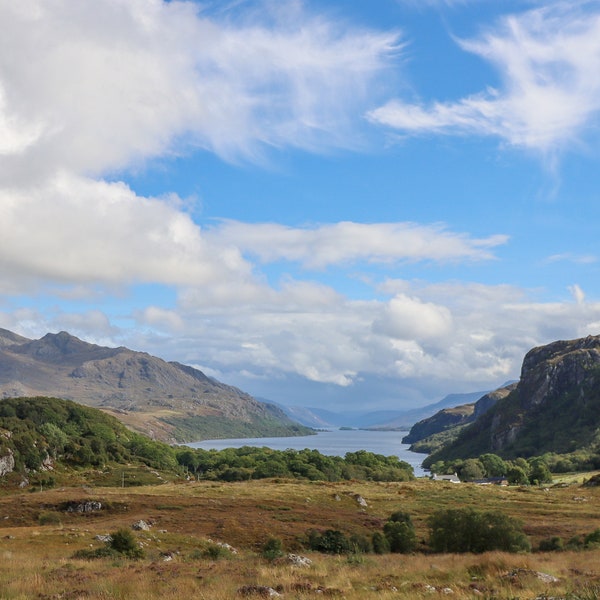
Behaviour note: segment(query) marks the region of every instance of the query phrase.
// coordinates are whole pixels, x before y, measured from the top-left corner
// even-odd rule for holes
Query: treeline
[[[245,446],[237,449],[211,450],[180,448],[176,454],[178,463],[186,468],[192,477],[205,480],[234,481],[269,478],[298,478],[319,481],[363,480],[370,481],[406,481],[414,479],[414,472],[410,465],[394,456],[386,456],[362,450],[346,453],[344,457],[326,456],[315,450],[275,450],[265,447],[255,447]]]
[[[552,482],[552,475],[546,461],[542,457],[537,457],[528,459],[520,458],[513,460],[505,460],[496,454],[486,453],[477,458],[459,459],[444,461],[437,461],[429,466],[432,473],[437,474],[449,474],[456,473],[461,481],[467,482],[496,477],[505,477],[509,484],[518,485],[525,485]]]

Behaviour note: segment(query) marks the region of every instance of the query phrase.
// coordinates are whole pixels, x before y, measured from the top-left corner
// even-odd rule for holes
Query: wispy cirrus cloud
[[[464,50],[476,54],[496,69],[502,81],[502,87],[488,89],[456,101],[439,101],[417,104],[396,98],[369,113],[369,120],[410,134],[429,133],[449,135],[477,135],[494,136],[511,145],[550,154],[578,142],[597,121],[600,114],[600,81],[596,75],[600,70],[600,10],[597,3],[570,3],[558,2],[551,5],[508,16],[477,38],[458,42]],[[585,4],[587,11],[580,9]]]

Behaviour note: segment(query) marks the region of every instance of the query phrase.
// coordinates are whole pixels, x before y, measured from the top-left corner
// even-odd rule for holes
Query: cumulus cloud
[[[309,268],[321,268],[331,265],[359,261],[387,263],[398,261],[423,261],[488,260],[494,257],[490,249],[508,242],[508,236],[499,234],[477,240],[465,234],[448,231],[443,225],[421,225],[414,223],[380,223],[370,224],[347,222],[301,227],[291,227],[273,223],[252,224],[226,220],[212,232],[223,242],[234,243],[242,251],[258,257],[263,263],[283,260],[298,262]]]
[[[374,330],[391,337],[403,340],[412,340],[418,342],[433,338],[444,338],[452,331],[452,316],[448,308],[405,295],[397,295],[388,304],[381,318],[374,322]]]
[[[415,104],[396,98],[368,114],[372,121],[409,133],[430,132],[440,134],[488,135],[495,136],[512,145],[548,154],[572,145],[585,135],[587,126],[597,123],[600,106],[600,83],[596,75],[600,69],[600,13],[596,11],[581,12],[579,3],[562,2],[504,18],[499,25],[475,39],[458,42],[463,49],[477,55],[497,69],[502,81],[502,88],[491,88],[457,101],[438,101],[427,104]]]
[[[265,285],[254,286],[252,304],[248,305],[243,293],[236,307],[232,294],[224,307],[205,299],[202,289],[188,290],[172,313],[184,319],[186,325],[183,339],[164,316],[158,323],[154,309],[137,313],[139,331],[152,326],[158,337],[137,338],[136,343],[145,348],[153,348],[187,364],[210,365],[214,372],[245,387],[264,377],[273,381],[310,381],[343,387],[349,403],[354,389],[361,390],[361,382],[372,382],[372,402],[377,400],[377,381],[394,380],[406,390],[412,385],[414,392],[429,387],[441,395],[452,390],[481,389],[518,377],[523,356],[531,347],[555,340],[587,335],[600,332],[600,303],[586,301],[581,289],[573,285],[574,302],[540,302],[532,299],[532,294],[515,286],[453,283],[430,284],[388,281],[384,284],[393,295],[388,299],[363,301],[351,300],[322,286],[311,293],[320,293],[320,304],[299,285],[277,292]],[[176,343],[168,341],[174,335],[178,335]]]
[[[244,280],[252,270],[235,247],[212,244],[203,239],[199,227],[177,205],[160,200],[136,196],[125,184],[96,181],[63,173],[39,185],[16,188],[0,189],[0,205],[2,209],[0,232],[3,242],[0,252],[0,272],[4,281],[11,283],[33,281],[43,283],[128,285],[133,283],[154,282],[177,285],[216,282],[233,278]]]

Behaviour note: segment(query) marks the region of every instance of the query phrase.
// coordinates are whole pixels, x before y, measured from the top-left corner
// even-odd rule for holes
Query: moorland
[[[71,473],[71,484],[47,490],[5,490],[0,497],[0,544],[1,550],[0,597],[4,599],[171,599],[196,598],[218,600],[247,596],[314,598],[324,595],[348,598],[429,598],[448,595],[454,598],[522,599],[549,598],[589,599],[600,597],[599,547],[577,547],[537,551],[544,540],[582,538],[600,526],[598,487],[582,487],[583,478],[577,475],[547,487],[503,487],[439,482],[423,479],[406,482],[333,482],[275,479],[229,483],[179,479],[141,466],[126,473],[131,486],[95,487]],[[427,547],[429,517],[442,508],[483,507],[519,519],[532,546],[532,552],[434,553]],[[307,532],[336,530],[347,536],[369,536],[383,528],[390,514],[400,510],[412,516],[418,548],[408,554],[351,551],[333,555],[307,548]],[[106,534],[129,530],[142,554],[135,559],[119,553],[102,555]],[[265,543],[276,539],[283,554],[265,555]],[[289,559],[289,553],[310,559],[306,564]]]

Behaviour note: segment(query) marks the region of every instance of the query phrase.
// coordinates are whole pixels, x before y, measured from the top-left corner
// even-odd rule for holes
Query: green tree
[[[263,544],[261,553],[263,558],[270,560],[274,560],[284,555],[282,542],[279,538],[271,537]]]
[[[448,509],[436,512],[429,520],[430,536],[429,543],[433,551],[447,553],[463,553],[467,552],[480,553],[493,550],[498,550],[510,552],[530,551],[530,544],[522,530],[520,523],[514,519],[500,512],[494,511],[476,511],[471,508],[460,508],[458,509]]]
[[[543,459],[539,457],[531,458],[529,462],[530,463],[531,471],[529,475],[529,479],[532,484],[537,484],[548,483],[552,481],[552,476],[546,463]]]
[[[514,465],[509,467],[506,474],[509,484],[516,485],[527,485],[529,482],[529,478],[527,474],[523,469],[524,468]]]
[[[384,526],[383,531],[391,552],[396,553],[410,553],[416,548],[416,535],[413,523],[409,514],[404,512],[399,511],[392,514],[389,520]]]
[[[484,467],[478,459],[471,459],[464,460],[458,471],[459,478],[463,481],[471,481],[484,478]]]
[[[498,477],[506,475],[507,469],[507,463],[499,456],[492,453],[487,453],[479,456],[479,461],[483,467],[486,477]]]

